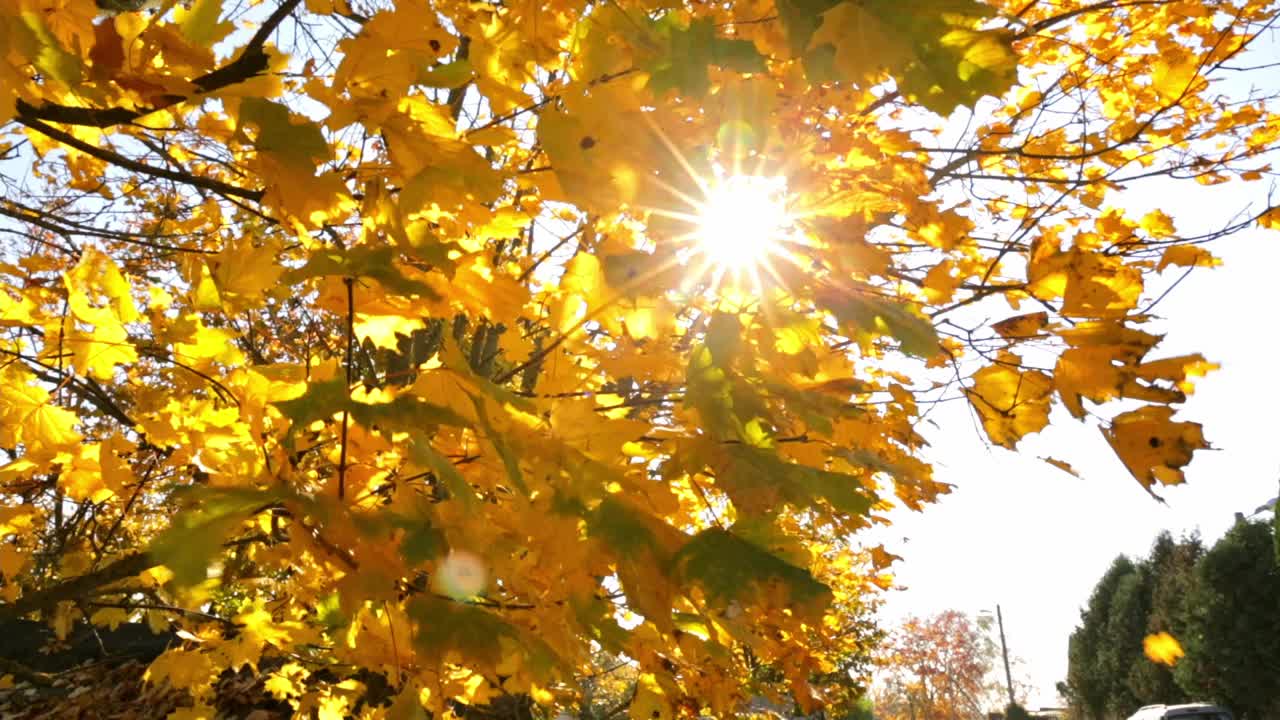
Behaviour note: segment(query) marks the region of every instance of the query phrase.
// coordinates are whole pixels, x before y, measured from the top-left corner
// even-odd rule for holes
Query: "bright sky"
[[[973,613],[1002,605],[1010,653],[1025,660],[1024,674],[1038,690],[1029,700],[1032,708],[1060,704],[1053,685],[1066,677],[1067,640],[1095,583],[1117,554],[1145,555],[1158,531],[1199,531],[1208,544],[1216,540],[1234,522],[1234,512],[1250,513],[1277,494],[1280,464],[1276,414],[1280,414],[1280,384],[1276,376],[1280,347],[1272,311],[1280,291],[1280,234],[1253,229],[1209,246],[1225,263],[1217,269],[1197,269],[1154,311],[1161,319],[1149,328],[1168,334],[1152,358],[1200,351],[1222,368],[1201,381],[1177,418],[1201,422],[1215,450],[1199,452],[1188,469],[1186,485],[1158,490],[1169,504],[1161,505],[1147,495],[1117,459],[1095,426],[1078,423],[1059,407],[1045,433],[1024,439],[1017,453],[986,445],[966,403],[945,403],[929,416],[937,425],[923,428],[940,480],[956,485],[955,492],[923,513],[893,512],[894,525],[882,534],[889,550],[903,557],[896,574],[905,589],[892,593],[883,614],[886,620],[954,608]],[[1269,190],[1265,180],[1255,186],[1150,186],[1126,194],[1119,200],[1139,214],[1157,207],[1172,215],[1185,235],[1220,226],[1251,203],[1257,212]],[[1077,479],[1037,459],[1041,455],[1068,460],[1083,477]],[[1266,49],[1272,61],[1280,60],[1280,43]]]

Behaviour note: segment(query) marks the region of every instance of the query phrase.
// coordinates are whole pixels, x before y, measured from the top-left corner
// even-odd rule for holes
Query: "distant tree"
[[[1273,550],[1273,530],[1269,522],[1240,521],[1206,553],[1197,566],[1197,586],[1188,599],[1186,621],[1188,626],[1180,639],[1187,654],[1174,671],[1179,684],[1189,693],[1230,706],[1242,720],[1257,720],[1276,717],[1280,710],[1280,573]]]
[[[1147,619],[1147,634],[1166,632],[1177,638],[1185,637],[1187,628],[1187,603],[1196,585],[1196,564],[1204,554],[1204,547],[1197,533],[1176,540],[1167,532],[1162,532],[1156,539],[1148,557],[1141,565],[1149,595],[1149,611]],[[1181,703],[1194,700],[1175,680],[1172,668],[1162,664],[1150,662],[1139,654],[1134,660],[1129,675],[1129,685],[1134,695],[1143,702]]]
[[[883,720],[967,720],[982,717],[985,678],[991,667],[992,656],[985,649],[983,634],[975,623],[965,614],[954,610],[948,610],[927,618],[909,618],[888,637],[881,660],[885,680],[876,703],[879,717]]]
[[[1111,653],[1108,633],[1112,612],[1111,607],[1119,589],[1125,579],[1137,574],[1137,567],[1124,555],[1117,557],[1095,587],[1086,608],[1081,614],[1081,623],[1070,637],[1067,688],[1069,698],[1088,720],[1105,720],[1108,708],[1115,682],[1115,667],[1107,667],[1101,659]]]
[[[1143,659],[1143,644],[1150,607],[1149,600],[1149,576],[1139,564],[1129,573],[1120,578],[1111,601],[1098,659],[1099,671],[1104,674],[1108,691],[1106,705],[1110,717],[1125,717],[1145,702],[1134,693],[1130,677],[1135,664]]]
[[[1187,599],[1197,585],[1196,564],[1205,551],[1197,534],[1175,539],[1166,531],[1157,537],[1147,557],[1136,561],[1123,556],[1117,558],[1096,585],[1080,624],[1070,638],[1068,679],[1058,689],[1081,717],[1096,720],[1127,717],[1135,708],[1145,704],[1185,702],[1192,699],[1175,678],[1169,667],[1151,662],[1143,653],[1143,637],[1163,631],[1180,638],[1187,632]]]

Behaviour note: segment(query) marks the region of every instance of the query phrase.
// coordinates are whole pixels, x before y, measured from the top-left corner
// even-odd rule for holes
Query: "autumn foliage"
[[[884,644],[880,659],[880,684],[876,697],[877,716],[889,720],[981,718],[992,704],[988,676],[994,668],[996,648],[969,616],[954,610],[948,610],[929,617],[909,617],[893,630]]]
[[[948,490],[922,458],[921,422],[937,402],[967,401],[990,442],[1008,448],[1049,425],[1052,407],[1095,426],[1143,488],[1176,483],[1210,433],[1176,411],[1211,359],[1162,354],[1152,311],[1181,274],[1217,263],[1206,243],[1251,225],[1280,226],[1280,211],[1261,203],[1208,229],[1180,229],[1166,211],[1130,213],[1114,192],[1144,181],[1211,184],[1262,179],[1280,127],[1264,93],[1246,96],[1218,82],[1248,74],[1248,46],[1277,10],[1266,0],[1126,0],[980,3],[973,0],[751,0],[733,3],[409,0],[232,2],[0,0],[0,564],[0,616],[39,618],[64,634],[75,622],[144,622],[187,638],[150,664],[148,680],[190,692],[192,717],[210,711],[224,670],[249,668],[301,716],[438,717],[513,696],[553,712],[577,708],[602,655],[626,659],[635,679],[622,707],[634,717],[727,716],[759,694],[812,708],[849,690],[830,678],[864,666],[875,632],[865,616],[892,556],[855,538],[894,502],[919,510]],[[788,219],[756,260],[706,249],[697,217],[733,173],[783,179]]]

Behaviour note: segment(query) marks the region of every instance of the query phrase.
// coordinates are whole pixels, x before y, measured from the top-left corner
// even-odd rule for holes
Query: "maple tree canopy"
[[[1052,407],[1098,427],[1124,467],[1147,489],[1179,481],[1206,434],[1176,410],[1210,360],[1161,353],[1151,313],[1180,275],[1217,262],[1205,243],[1251,225],[1280,226],[1280,210],[1242,201],[1209,230],[1180,230],[1165,210],[1133,215],[1114,193],[1146,183],[1214,183],[1263,179],[1280,124],[1267,105],[1277,77],[1248,67],[1248,44],[1276,19],[1270,0],[749,0],[734,3],[390,0],[157,1],[0,0],[0,528],[1,618],[41,618],[63,634],[78,620],[184,628],[187,640],[154,660],[147,677],[191,691],[193,717],[209,711],[212,682],[227,668],[251,667],[304,717],[445,716],[511,693],[549,709],[570,708],[601,652],[633,662],[632,717],[730,716],[753,693],[783,692],[810,709],[840,690],[819,681],[868,648],[864,612],[893,557],[855,538],[893,503],[921,509],[949,488],[932,477],[918,425],[938,402],[967,401],[990,442],[1008,448],[1048,425]],[[380,702],[366,696],[375,675],[391,690]]]

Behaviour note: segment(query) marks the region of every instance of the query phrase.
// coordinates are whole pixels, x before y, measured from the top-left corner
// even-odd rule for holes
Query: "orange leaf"
[[[1073,466],[1066,462],[1052,457],[1041,457],[1040,459],[1049,464],[1077,478],[1081,477],[1078,471],[1075,470]]]

